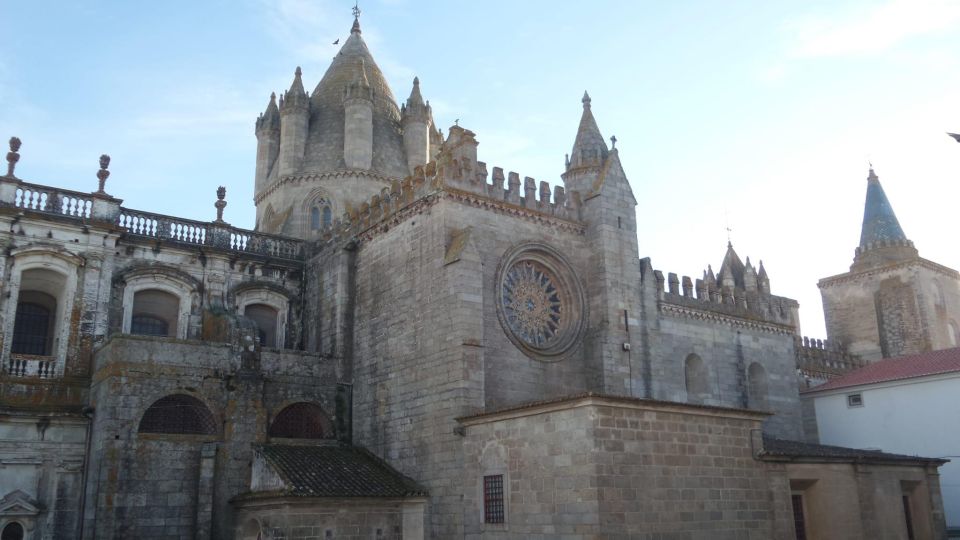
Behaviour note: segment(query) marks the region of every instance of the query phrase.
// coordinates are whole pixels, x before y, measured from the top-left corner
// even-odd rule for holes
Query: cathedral
[[[233,228],[225,218],[226,189],[218,189],[213,222],[130,209],[110,191],[109,156],[100,157],[97,191],[81,193],[29,181],[29,147],[11,138],[7,175],[0,178],[0,525],[3,539],[249,539],[600,538],[768,540],[946,538],[937,468],[946,460],[820,445],[799,397],[802,388],[878,358],[958,345],[958,272],[921,258],[900,227],[875,174],[870,170],[863,235],[851,272],[821,280],[829,341],[800,337],[797,301],[775,294],[767,270],[728,245],[720,263],[693,277],[659,270],[641,252],[635,197],[615,147],[601,134],[588,93],[571,106],[571,146],[558,186],[483,163],[476,134],[460,125],[440,131],[417,78],[399,103],[366,45],[356,17],[349,37],[311,92],[299,67],[287,92],[274,96],[256,120],[255,231]]]

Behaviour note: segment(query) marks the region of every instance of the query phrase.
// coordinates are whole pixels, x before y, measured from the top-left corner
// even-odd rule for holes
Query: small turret
[[[403,138],[409,169],[412,175],[415,167],[426,164],[430,159],[430,129],[432,122],[432,113],[428,104],[424,103],[420,90],[418,77],[414,77],[413,86],[410,96],[403,107],[401,112],[403,132]]]
[[[749,256],[746,260],[743,278],[745,289],[749,292],[757,292],[758,288],[758,277],[756,271],[752,265]]]
[[[280,120],[280,161],[279,172],[281,176],[295,173],[300,169],[303,161],[308,132],[310,100],[304,89],[301,77],[301,69],[298,65],[295,71],[295,78],[289,90],[282,96],[279,108]]]
[[[759,263],[759,268],[757,278],[759,288],[762,293],[766,294],[770,294],[770,282],[762,260]]]
[[[365,61],[359,57],[353,80],[344,88],[344,161],[347,168],[368,170],[372,167],[373,151],[373,92],[366,75]],[[359,34],[359,24],[355,21],[355,32]]]
[[[581,99],[583,110],[572,150],[565,160],[565,171],[563,175],[566,191],[578,191],[585,195],[589,194],[595,181],[600,175],[610,153],[594,118],[591,108],[591,98],[586,91]]]
[[[256,121],[255,132],[257,139],[257,151],[255,181],[255,194],[259,193],[266,187],[269,177],[279,155],[281,135],[280,126],[280,115],[275,93],[271,93],[270,101],[265,111]]]

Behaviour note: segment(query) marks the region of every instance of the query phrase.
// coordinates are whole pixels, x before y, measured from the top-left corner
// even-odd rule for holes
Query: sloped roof
[[[831,380],[824,384],[803,391],[803,393],[810,393],[864,385],[955,372],[960,372],[960,348],[952,348],[877,361],[866,366]]]
[[[764,436],[763,440],[764,446],[763,456],[790,458],[800,458],[851,461],[900,462],[945,463],[950,460],[889,453],[873,450],[858,449],[793,441]]]
[[[390,497],[427,496],[427,490],[391,467],[385,462],[368,451],[358,447],[334,445],[271,445],[259,446],[259,451],[263,457],[287,485],[286,495],[310,497]]]

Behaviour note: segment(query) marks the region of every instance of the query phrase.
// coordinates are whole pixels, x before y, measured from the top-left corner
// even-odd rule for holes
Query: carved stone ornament
[[[556,250],[541,244],[525,244],[510,251],[501,262],[497,277],[498,289],[497,312],[502,326],[507,336],[519,349],[532,358],[545,361],[559,361],[575,349],[585,326],[585,303],[582,288],[571,267]]]

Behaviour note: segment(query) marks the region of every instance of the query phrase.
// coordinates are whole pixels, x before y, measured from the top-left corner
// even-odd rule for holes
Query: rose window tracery
[[[527,356],[541,361],[558,361],[568,356],[579,342],[585,323],[585,303],[582,288],[573,271],[560,253],[545,244],[529,243],[518,246],[506,254],[501,261],[497,275],[498,291],[497,314],[506,336]]]
[[[510,268],[506,274],[502,290],[502,302],[508,325],[518,337],[531,346],[541,348],[547,345],[557,337],[562,323],[562,301],[555,280],[545,268],[530,261],[523,261]]]

